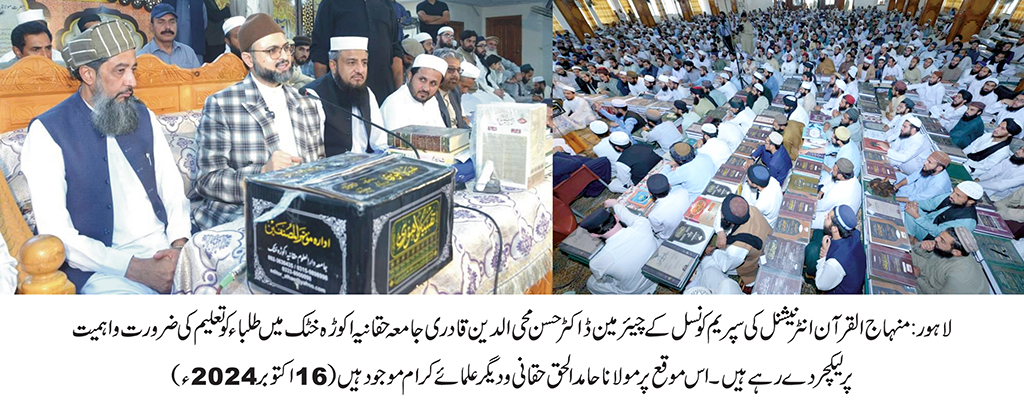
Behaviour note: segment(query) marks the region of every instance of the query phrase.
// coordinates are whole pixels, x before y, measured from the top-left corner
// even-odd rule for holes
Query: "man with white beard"
[[[29,187],[39,231],[59,237],[67,251],[67,265],[62,269],[80,294],[145,294],[168,293],[171,289],[179,253],[190,235],[189,202],[185,197],[181,176],[155,114],[134,96],[136,57],[131,28],[121,21],[108,21],[94,26],[67,42],[62,53],[74,79],[81,83],[78,91],[31,122],[22,152],[21,165]]]

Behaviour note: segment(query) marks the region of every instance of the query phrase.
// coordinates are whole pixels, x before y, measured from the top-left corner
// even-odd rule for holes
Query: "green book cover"
[[[975,232],[975,237],[977,241],[979,250],[986,262],[990,264],[997,264],[1020,268],[1024,267],[1024,261],[1016,250],[1011,240],[983,234]]]
[[[997,292],[1004,294],[1024,294],[1024,270],[1019,269],[1021,266],[1009,266],[997,263],[990,263],[986,261],[995,284],[992,285],[997,288]]]

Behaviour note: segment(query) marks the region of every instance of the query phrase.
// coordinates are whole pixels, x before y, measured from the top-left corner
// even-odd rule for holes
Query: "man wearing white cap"
[[[405,80],[403,60],[404,51],[400,29],[393,6],[396,2],[385,0],[341,1],[337,0],[320,1],[315,16],[311,36],[310,57],[314,64],[315,79],[329,73],[328,58],[331,38],[342,36],[355,36],[368,38],[367,48],[369,56],[367,68],[367,85],[376,94],[380,94],[378,100],[394,92]]]
[[[911,175],[921,170],[925,162],[931,153],[931,142],[925,133],[921,132],[922,126],[921,120],[913,115],[909,114],[902,122],[902,128],[898,137],[889,143],[881,143],[880,147],[885,150],[892,166],[906,175]]]
[[[801,84],[797,91],[796,96],[801,103],[805,110],[814,110],[815,106],[817,106],[815,97],[816,87],[811,81],[806,80],[801,82]]]
[[[613,123],[611,126],[616,128],[616,130],[625,132],[629,134],[635,134],[647,124],[646,120],[637,113],[628,109],[627,105],[623,99],[613,99],[611,103],[613,108],[615,108],[615,113],[613,114],[603,109],[599,103],[594,103],[594,109],[601,115]]]
[[[410,78],[408,83],[400,87],[385,100],[381,108],[386,129],[392,130],[411,125],[418,125],[440,127],[445,127],[435,95],[448,69],[448,64],[442,59],[427,53],[416,57],[410,70]]]
[[[610,181],[608,188],[612,193],[623,193],[629,188],[639,183],[654,167],[662,158],[655,153],[653,146],[642,144],[630,144],[629,136],[617,131],[612,133],[609,139],[614,150],[620,154],[615,163],[611,164],[614,175],[614,179]]]
[[[551,98],[550,88],[546,84],[545,80],[543,76],[535,76],[530,80],[533,86],[534,102],[540,102],[546,99]]]
[[[241,59],[241,50],[239,49],[238,32],[241,26],[245,21],[246,17],[242,16],[237,16],[226,19],[222,25],[224,35],[225,49],[224,53],[232,53]]]
[[[669,102],[674,101],[676,93],[674,89],[670,87],[670,81],[668,76],[661,75],[657,79],[659,85],[659,89],[655,97],[658,101]]]
[[[764,85],[767,90],[774,96],[775,94],[779,94],[780,83],[778,79],[774,76],[775,68],[770,64],[766,64],[764,67],[764,77],[767,77],[764,81]]]
[[[973,232],[977,224],[976,202],[984,196],[984,190],[979,183],[971,181],[965,181],[957,185],[950,194],[936,196],[926,200],[907,203],[903,216],[907,233],[913,243],[932,239],[948,228],[963,227]]]
[[[608,135],[609,127],[604,121],[596,120],[590,123],[589,130],[601,139],[592,149],[594,153],[598,158],[605,157],[613,164],[617,161],[621,153],[613,147],[611,142],[614,138],[621,146],[630,141],[628,135],[623,137],[624,132],[620,132],[616,131],[612,136]]]
[[[578,119],[583,116],[589,105],[583,98],[577,97],[575,88],[561,84],[559,84],[559,89],[563,92],[564,98],[562,105],[566,113],[564,116],[574,119]]]
[[[760,114],[770,106],[770,102],[764,94],[763,96],[764,86],[760,83],[755,83],[749,92],[747,98],[748,107],[756,114]]]
[[[135,42],[131,40],[132,28],[119,20],[99,24],[68,41],[62,52],[74,78],[81,83],[77,92],[31,121],[22,151],[21,166],[34,201],[38,230],[61,238],[67,253],[67,264],[63,269],[80,294],[144,294],[169,293],[179,253],[190,235],[189,202],[184,193],[180,174],[155,114],[133,96],[135,55]]]
[[[718,138],[718,128],[710,123],[706,123],[701,126],[703,135],[703,139],[696,144],[698,154],[707,155],[712,161],[716,170],[727,160],[733,151],[725,140]]]
[[[427,32],[421,32],[412,37],[413,39],[420,43],[423,47],[425,53],[433,53],[434,48],[433,39]]]
[[[729,74],[727,72],[723,72],[715,79],[718,81],[719,85],[717,89],[723,94],[726,100],[731,100],[739,90],[730,80]]]
[[[332,74],[325,75],[308,84],[304,87],[311,95],[321,98],[326,102],[316,101],[321,126],[326,157],[348,152],[361,153],[370,153],[382,151],[387,148],[387,136],[385,132],[351,116],[367,117],[376,124],[383,125],[383,119],[374,94],[366,85],[368,54],[366,47],[368,40],[362,37],[336,37],[331,39],[331,50],[329,54],[329,66]]]
[[[460,65],[460,78],[459,89],[461,93],[461,97],[460,102],[463,116],[471,118],[476,109],[477,105],[484,103],[501,102],[498,98],[492,94],[485,91],[479,91],[476,82],[480,75],[479,69],[473,64],[462,62]],[[541,84],[543,84],[543,78],[538,76],[541,80]],[[447,48],[437,48],[439,49],[454,50]]]
[[[240,28],[238,36],[243,62],[251,70],[243,81],[219,91],[206,99],[196,137],[198,152],[198,171],[193,188],[204,200],[193,212],[194,226],[203,230],[242,218],[244,199],[244,181],[246,177],[321,159],[324,153],[321,117],[314,99],[300,95],[297,89],[284,84],[291,76],[290,45],[283,31],[270,15],[260,13],[249,16]]]
[[[52,52],[52,35],[47,26],[42,9],[32,9],[20,13],[16,16],[18,24],[11,32],[12,50],[0,57],[0,69],[4,68],[20,59],[30,55],[37,55],[49,58],[62,66],[64,62],[59,52]]]
[[[457,46],[454,35],[454,29],[449,26],[445,26],[438,29],[437,34],[437,38],[435,48],[442,48],[440,47],[456,49]]]

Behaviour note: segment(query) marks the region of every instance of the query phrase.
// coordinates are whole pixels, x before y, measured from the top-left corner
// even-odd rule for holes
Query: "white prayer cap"
[[[858,72],[857,66],[853,65],[848,69],[849,74],[852,75],[856,75]]]
[[[624,100],[620,99],[615,99],[611,102],[613,107],[620,108],[624,108],[626,107],[626,103]]]
[[[365,37],[349,36],[343,37],[332,37],[330,41],[330,51],[356,50],[367,50],[368,38]],[[442,70],[442,74],[446,73]]]
[[[479,69],[472,63],[461,63],[461,76],[466,78],[477,79],[480,73]],[[535,82],[543,82],[544,78],[541,76],[536,76],[531,79]]]
[[[773,66],[769,64],[765,64],[765,66],[764,68],[766,72],[773,73],[775,71]]]
[[[428,68],[436,71],[444,75],[447,73],[448,65],[444,59],[428,54],[421,54],[415,58],[412,67],[415,68]]]
[[[724,71],[728,72],[732,72],[733,71],[731,67],[732,66],[725,66],[723,70]]]
[[[439,36],[446,32],[448,32],[454,34],[454,30],[452,27],[448,26],[445,26],[438,29],[437,35]]]
[[[665,83],[669,82],[669,78],[666,76],[662,75],[657,78],[659,82],[661,82]]]
[[[713,134],[718,132],[717,127],[710,123],[706,123],[701,126],[701,127],[702,132],[711,133]]]
[[[18,25],[33,21],[45,21],[44,13],[42,9],[31,9],[20,13],[16,15]]]
[[[591,122],[589,126],[590,130],[597,135],[601,135],[606,133],[609,129],[608,124],[601,120],[596,120]]]
[[[611,132],[611,134],[609,137],[609,142],[615,145],[624,146],[630,143],[629,135],[622,131]]]
[[[758,72],[754,72],[754,76],[758,79],[763,81],[764,80],[764,76],[760,73]]]
[[[783,143],[784,139],[784,138],[780,133],[773,131],[769,136],[769,141],[773,144],[779,145]]]
[[[418,42],[422,42],[430,40],[432,41],[432,38],[428,33],[423,32],[416,34],[413,38]]]
[[[721,78],[729,79],[729,75],[728,74],[723,72],[724,73],[720,73],[719,76],[723,77]]]
[[[978,200],[982,198],[984,194],[984,190],[982,186],[976,182],[972,181],[964,181],[957,185],[957,189],[961,190],[965,194],[969,197],[974,200]]]
[[[635,60],[633,58],[629,56],[625,56],[624,58],[623,56],[623,61],[629,61],[631,62]]]
[[[645,81],[650,82],[654,82],[655,80],[655,78],[653,76],[649,75],[645,75],[644,78]]]
[[[774,54],[774,50],[770,48],[766,51],[770,54]]]
[[[627,75],[627,72],[624,70],[619,70],[617,73],[617,75],[623,76]]]
[[[700,55],[705,55],[706,57],[707,53],[705,51],[701,50],[699,50],[698,53]]]
[[[571,67],[571,70],[582,70],[581,66],[575,65]]]
[[[759,83],[755,83],[754,86],[759,92],[763,92],[764,90],[763,85]]]
[[[845,272],[841,264],[835,259],[830,259],[824,260],[822,268],[816,276],[815,283],[824,287],[831,287],[834,283],[837,287],[845,276]]]
[[[911,125],[919,129],[922,127],[922,121],[917,117],[913,115],[908,116],[905,121],[909,122]]]
[[[810,90],[812,87],[811,82],[807,81],[802,81],[800,87],[804,89]]]
[[[670,79],[669,80],[674,83],[679,83],[680,81],[680,79],[678,77],[672,76],[668,78]]]
[[[226,19],[223,23],[222,28],[225,35],[226,35],[232,30],[241,26],[245,22],[246,18],[245,16],[237,16]]]
[[[558,84],[559,88],[563,91],[565,91],[569,92],[576,93],[576,92],[575,88],[562,84]]]
[[[847,90],[847,84],[842,80],[836,80],[836,86],[841,90],[844,92]]]
[[[542,76],[535,76],[530,80],[534,83],[540,83],[545,81],[544,77]],[[474,71],[476,71],[477,76],[479,76],[479,70],[475,67],[473,67]]]

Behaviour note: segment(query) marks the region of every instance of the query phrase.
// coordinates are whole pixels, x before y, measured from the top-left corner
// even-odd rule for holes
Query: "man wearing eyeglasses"
[[[440,28],[437,32],[437,40],[435,48],[450,48],[454,49],[458,47],[455,41],[454,30],[451,26],[445,26]]]
[[[248,17],[239,30],[238,37],[243,62],[251,71],[243,81],[208,97],[205,104],[196,139],[198,146],[198,172],[193,188],[204,199],[193,215],[194,229],[204,230],[242,217],[244,200],[243,183],[246,177],[320,159],[325,155],[319,115],[314,100],[301,96],[295,88],[283,85],[291,75],[291,62],[294,46],[289,43],[282,30],[268,14],[258,13]]]
[[[140,49],[139,54],[151,54],[161,59],[164,63],[176,65],[182,68],[191,69],[200,67],[200,61],[193,49],[187,45],[175,40],[177,36],[178,27],[177,22],[178,18],[172,6],[164,2],[155,6],[151,12],[151,21],[153,40]]]

